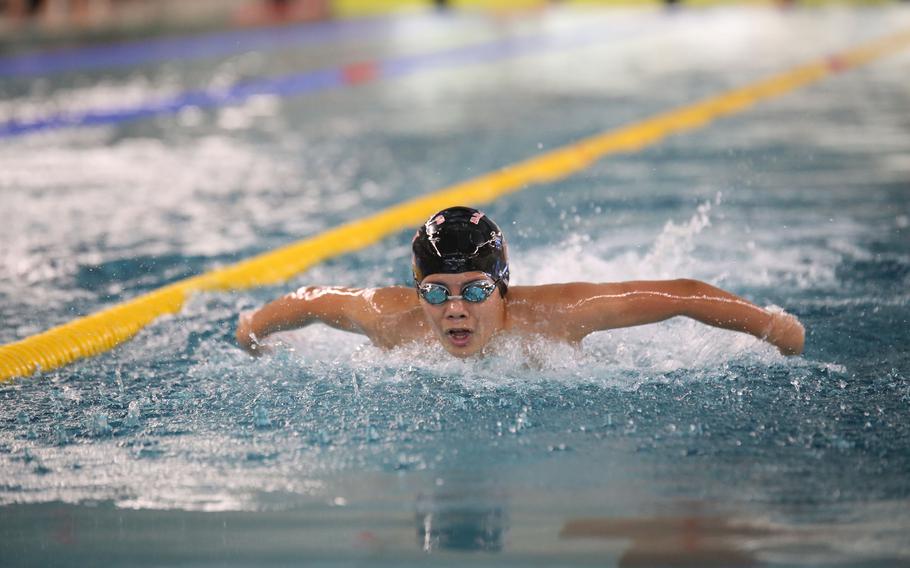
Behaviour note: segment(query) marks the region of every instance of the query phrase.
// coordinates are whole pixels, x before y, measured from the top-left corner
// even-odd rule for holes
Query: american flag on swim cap
[[[493,280],[501,283],[503,294],[508,283],[509,272],[505,240],[499,227],[482,212],[468,207],[451,207],[431,216],[425,224],[419,228],[416,236],[412,241],[414,277],[418,283],[430,274],[443,273],[447,274],[477,271],[485,273]]]

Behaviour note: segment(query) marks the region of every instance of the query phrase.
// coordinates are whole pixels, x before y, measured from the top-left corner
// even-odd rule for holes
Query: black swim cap
[[[412,242],[414,279],[418,284],[428,275],[442,273],[449,274],[476,271],[483,272],[499,284],[501,295],[505,295],[509,280],[509,268],[505,241],[500,228],[480,211],[466,207],[451,207],[437,213],[419,228]]]

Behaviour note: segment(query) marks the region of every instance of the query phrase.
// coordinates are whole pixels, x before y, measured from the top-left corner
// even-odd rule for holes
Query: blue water
[[[683,320],[591,336],[580,349],[540,343],[528,353],[505,340],[488,360],[457,362],[437,347],[381,352],[358,337],[318,326],[284,335],[275,357],[251,362],[231,342],[237,314],[305,283],[382,286],[408,282],[409,230],[364,251],[324,263],[282,286],[237,293],[205,293],[108,354],[0,387],[0,557],[3,565],[284,565],[295,564],[666,565],[667,559],[704,565],[891,566],[910,562],[910,360],[907,345],[910,207],[909,49],[636,153],[611,157],[564,181],[537,186],[485,206],[510,239],[514,283],[688,277],[703,279],[764,305],[781,305],[806,323],[806,355],[787,359],[756,340]],[[148,118],[46,130],[0,140],[0,321],[0,341],[10,342],[192,274],[290,242],[381,208],[576,140],[757,79],[910,25],[906,6],[778,11],[740,8],[684,12],[553,10],[504,22],[472,16],[407,20],[376,36],[320,37],[319,49],[257,44],[245,51],[65,73],[48,66],[44,76],[9,76],[0,85],[0,122],[136,108],[195,89],[218,88],[370,60],[447,60],[439,54],[537,36],[543,47],[416,70],[405,76],[295,96],[280,92]],[[557,39],[600,24],[617,33],[569,47]]]

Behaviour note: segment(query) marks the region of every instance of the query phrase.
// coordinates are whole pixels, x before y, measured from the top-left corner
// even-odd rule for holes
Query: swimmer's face
[[[464,299],[450,299],[438,305],[429,304],[423,297],[419,300],[426,319],[440,341],[448,352],[457,357],[467,357],[480,353],[495,333],[503,327],[505,313],[504,308],[504,301],[498,288],[482,302],[470,302]],[[432,274],[422,280],[420,284],[435,284],[447,287],[450,296],[462,294],[462,289],[468,284],[479,281],[493,283],[485,273],[475,271],[455,274]]]

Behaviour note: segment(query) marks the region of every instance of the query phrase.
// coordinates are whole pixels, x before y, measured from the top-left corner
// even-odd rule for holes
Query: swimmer
[[[366,335],[375,346],[390,348],[410,343],[439,341],[452,356],[463,358],[488,353],[493,337],[503,334],[543,338],[578,345],[585,336],[598,331],[654,323],[681,315],[715,327],[747,333],[772,344],[784,355],[800,355],[804,345],[804,328],[795,317],[781,311],[769,311],[711,285],[691,279],[605,283],[582,282],[510,287],[507,248],[501,229],[480,211],[465,207],[451,207],[432,216],[416,233],[412,242],[412,268],[415,287],[354,288],[305,286],[252,312],[241,313],[236,333],[237,342],[250,354],[259,355],[269,351],[263,340],[273,333],[295,329],[319,322],[342,330]]]

